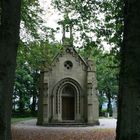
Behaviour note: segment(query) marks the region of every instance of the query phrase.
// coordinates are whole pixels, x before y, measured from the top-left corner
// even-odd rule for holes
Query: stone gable
[[[97,87],[96,76],[95,65],[91,60],[85,61],[76,51],[73,47],[72,38],[72,27],[70,24],[70,37],[69,39],[65,38],[65,33],[64,31],[63,34],[63,47],[53,60],[52,64],[50,65],[49,69],[46,70],[41,72],[40,89],[39,97],[38,114],[38,119],[37,124],[41,125],[64,124],[87,124],[92,125],[97,124],[99,123],[98,118],[99,120],[99,105],[97,95]],[[65,32],[65,24],[64,26],[64,30]]]

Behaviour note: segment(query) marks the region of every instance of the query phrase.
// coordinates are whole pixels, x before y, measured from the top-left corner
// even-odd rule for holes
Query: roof
[[[54,64],[57,60],[58,58],[59,60],[59,57],[66,53],[70,53],[73,57],[78,56],[78,57],[87,68],[88,66],[88,65],[86,61],[82,58],[80,54],[78,54],[78,53],[75,49],[74,47],[68,46],[63,46],[65,47],[61,48],[57,55],[53,58],[50,68],[51,67],[56,64]]]

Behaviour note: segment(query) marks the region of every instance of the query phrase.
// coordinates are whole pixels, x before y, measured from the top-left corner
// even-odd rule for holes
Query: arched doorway
[[[79,83],[73,79],[69,78],[65,78],[58,82],[53,91],[52,102],[51,101],[52,105],[51,103],[52,109],[51,107],[52,115],[52,120],[60,122],[69,122],[74,121],[81,120],[81,117],[83,112],[82,108],[83,102],[81,99],[82,92],[81,87]]]
[[[75,90],[70,84],[66,84],[62,90],[62,120],[74,120],[75,118]]]

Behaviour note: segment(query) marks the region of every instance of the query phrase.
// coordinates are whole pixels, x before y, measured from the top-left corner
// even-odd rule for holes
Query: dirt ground
[[[31,120],[20,122],[14,125],[12,125],[12,132],[13,140],[115,140],[115,134],[116,120],[114,119],[100,119],[100,125],[98,126],[77,127],[59,127],[61,126],[55,127],[48,127],[36,126],[36,119],[32,119],[34,120]]]

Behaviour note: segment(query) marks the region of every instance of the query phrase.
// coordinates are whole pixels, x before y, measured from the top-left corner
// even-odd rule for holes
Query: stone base
[[[87,125],[92,126],[96,125],[100,125],[99,121],[98,120],[92,123],[87,123]]]
[[[37,125],[45,126],[50,127],[63,127],[61,126],[66,127],[85,127],[99,125],[99,121],[92,123],[82,123],[74,122],[70,121],[72,122],[60,122],[50,123],[38,124],[37,122]]]

